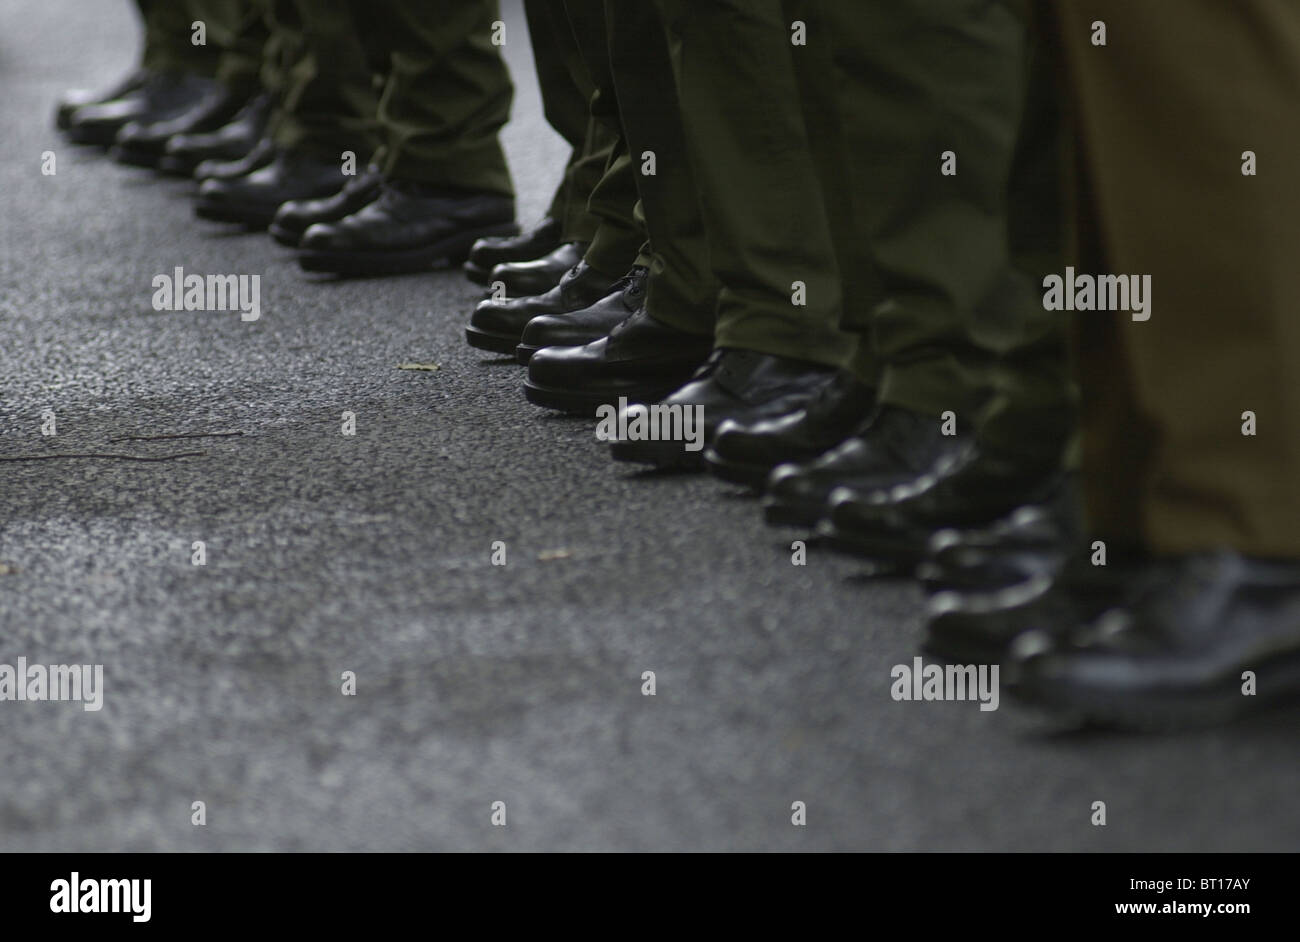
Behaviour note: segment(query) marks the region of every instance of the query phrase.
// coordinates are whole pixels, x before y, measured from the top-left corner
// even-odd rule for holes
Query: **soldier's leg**
[[[570,145],[570,157],[546,216],[560,222],[566,241],[589,241],[590,232],[574,234],[575,224],[585,211],[573,191],[572,178],[579,165],[590,158],[590,143],[588,138],[589,102],[592,91],[590,77],[581,69],[575,70],[571,58],[579,58],[562,0],[526,0],[524,7],[543,107],[543,113],[550,125]],[[589,167],[584,178],[587,182],[586,194],[594,184]]]
[[[364,7],[351,0],[295,0],[292,10],[280,8],[279,15],[283,30],[297,32],[301,48],[284,78],[278,118],[272,137],[279,150],[308,153],[322,158],[341,162],[344,151],[353,153],[355,166],[364,168],[378,145],[378,95],[372,61],[361,38],[366,27]]]
[[[387,0],[365,6],[375,44],[387,50],[390,68],[378,111],[384,142],[381,193],[371,204],[335,222],[312,225],[301,238],[299,261],[306,270],[366,275],[424,271],[441,264],[464,262],[477,239],[515,233],[513,189],[498,133],[508,117],[514,89],[498,47],[505,38],[496,0],[424,2],[417,0]]]
[[[1300,284],[1292,248],[1300,237],[1300,190],[1289,171],[1300,159],[1300,135],[1289,117],[1300,89],[1300,8],[1286,0],[1097,2],[1055,5],[1077,135],[1081,226],[1089,251],[1077,259],[1077,274],[1125,276],[1131,296],[1075,314],[1081,339],[1080,378],[1085,411],[1083,475],[1091,525],[1104,546],[1091,551],[1091,572],[1115,572],[1120,549],[1135,545],[1152,556],[1121,579],[1104,623],[1082,588],[1067,583],[1061,596],[1073,605],[1022,646],[1013,692],[1041,706],[1112,726],[1167,727],[1226,719],[1300,694],[1300,488],[1300,385],[1293,370],[1300,332],[1295,310]]]
[[[864,381],[879,370],[878,415],[860,435],[802,470],[790,469],[769,488],[773,521],[809,523],[823,516],[842,547],[911,565],[923,558],[931,532],[944,526],[981,524],[1053,491],[1071,421],[1060,325],[1044,312],[1031,280],[1013,264],[1008,189],[1023,123],[1029,61],[1024,10],[1013,0],[859,2],[841,0],[809,9],[810,63],[833,62],[842,161],[843,199],[852,216],[832,215],[842,253],[857,259],[853,302],[845,306],[843,326],[860,338],[849,363]],[[895,492],[900,476],[919,486]]]
[[[260,88],[260,74],[264,49],[269,33],[263,13],[263,3],[259,0],[199,0],[194,10],[206,22],[209,41],[215,43],[221,52],[215,76],[218,81],[235,95],[248,98]]]
[[[1300,81],[1300,15],[1290,3],[1251,0],[1228,9],[1212,3],[1092,4],[1087,17],[1072,9],[1061,9],[1062,39],[1080,137],[1079,168],[1091,198],[1089,226],[1101,256],[1079,265],[1079,271],[1150,276],[1150,320],[1103,312],[1078,313],[1085,414],[1085,475],[1091,523],[1107,539],[1139,543],[1159,553],[1184,553],[1225,544],[1256,555],[1300,556],[1300,390],[1292,362],[1300,349],[1300,321],[1291,309],[1300,292],[1300,275],[1290,250],[1300,234],[1300,190],[1287,170],[1300,158],[1300,133],[1284,119]],[[1095,20],[1107,23],[1107,46],[1091,45]],[[1243,435],[1246,411],[1258,420],[1258,434]],[[1227,154],[1220,164],[1198,155]],[[1258,161],[1258,173],[1245,173],[1252,158]],[[1146,73],[1156,56],[1164,69]]]
[[[830,226],[803,115],[789,22],[780,0],[683,2],[666,0],[658,5],[664,10],[676,80],[684,144],[668,138],[669,120],[632,153],[653,152],[663,174],[676,174],[672,161],[690,160],[685,182],[698,181],[698,213],[672,215],[702,221],[701,231],[673,232],[670,238],[656,240],[651,202],[645,202],[655,253],[672,252],[667,269],[688,270],[708,263],[719,284],[715,344],[835,366],[843,363],[847,344],[838,327],[842,309],[840,278]],[[665,305],[666,315],[681,317],[706,297],[697,287],[712,284],[701,272],[690,279],[698,294],[680,312]],[[624,48],[648,61],[660,48],[641,39]],[[670,116],[673,110],[662,106],[657,113]],[[707,232],[707,252],[700,248]]]
[[[216,46],[194,46],[192,28],[194,10],[188,0],[142,0],[140,5],[145,27],[145,38],[143,64],[146,69],[159,72],[193,72],[211,77],[215,75],[220,53]]]
[[[392,68],[378,108],[387,148],[384,171],[386,177],[479,192],[489,192],[513,199],[513,189],[498,135],[509,116],[514,89],[494,37],[494,24],[501,22],[496,0],[426,3],[409,0],[384,0],[375,7],[391,53]]]

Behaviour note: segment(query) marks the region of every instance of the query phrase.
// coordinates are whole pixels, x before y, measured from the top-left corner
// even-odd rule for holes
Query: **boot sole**
[[[307,249],[300,250],[299,263],[304,271],[358,276],[415,273],[433,270],[439,267],[459,264],[466,259],[474,242],[481,238],[517,234],[518,227],[513,223],[482,227],[454,234],[427,246],[393,252],[349,252]]]
[[[524,388],[526,399],[533,404],[558,411],[594,417],[599,407],[603,405],[616,405],[619,397],[624,397],[630,403],[649,402],[661,399],[676,389],[680,383],[665,387],[617,392],[612,397],[605,395],[599,397],[579,391],[538,386],[525,379]]]
[[[288,229],[273,222],[268,227],[268,232],[275,242],[281,245],[291,248],[296,248],[302,236],[302,232]]]
[[[490,276],[490,271],[470,261],[466,261],[462,267],[467,277],[471,282],[485,287],[489,284]]]
[[[833,549],[848,554],[891,561],[904,566],[917,566],[927,558],[926,540],[888,532],[860,532],[839,527],[829,520],[820,521],[817,528],[818,536],[824,539],[826,544]]]
[[[616,441],[611,443],[611,456],[614,461],[647,465],[660,469],[703,471],[705,467],[702,451],[687,451],[681,441],[666,441],[642,440],[640,441]]]
[[[729,461],[723,458],[712,446],[704,450],[704,460],[711,474],[724,481],[762,491],[772,467]]]
[[[116,145],[109,150],[109,155],[115,162],[126,165],[151,169],[157,169],[164,154],[143,150]]]
[[[209,221],[241,224],[251,229],[260,230],[266,229],[274,218],[278,205],[272,207],[210,202],[201,200],[195,203],[195,213],[198,217]]]
[[[765,521],[768,525],[809,529],[816,526],[821,517],[825,507],[824,501],[816,504],[806,503],[792,503],[767,497],[763,508]]]
[[[1242,695],[1240,678],[1233,678],[1209,692],[1178,692],[1160,695],[1139,691],[1063,689],[1059,683],[1042,683],[1028,687],[1014,679],[1008,688],[1021,704],[1047,711],[1057,717],[1064,715],[1092,726],[1148,732],[1165,732],[1219,725],[1290,702],[1300,701],[1300,652],[1294,652],[1284,657],[1256,668],[1257,693],[1252,696]]]
[[[466,326],[465,335],[467,343],[472,347],[509,356],[515,353],[518,337],[488,332],[472,326]]]

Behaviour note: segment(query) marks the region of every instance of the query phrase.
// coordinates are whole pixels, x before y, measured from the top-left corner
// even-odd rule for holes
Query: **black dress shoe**
[[[359,276],[427,272],[441,263],[459,263],[477,239],[516,231],[513,199],[496,194],[459,191],[403,181],[384,181],[379,197],[358,211],[334,223],[319,223],[307,229],[299,242],[299,262],[304,270]]]
[[[271,222],[280,206],[291,200],[325,197],[341,189],[344,179],[337,161],[321,159],[297,153],[281,153],[269,164],[244,176],[227,179],[207,179],[201,184],[195,207],[197,216],[208,220],[241,224],[252,229],[264,229]]]
[[[1009,660],[1015,639],[1031,631],[1057,638],[1100,617],[1106,612],[1139,599],[1158,583],[1159,575],[1147,560],[1116,557],[1103,566],[1094,566],[1088,554],[1079,550],[1058,566],[1049,562],[1023,580],[985,589],[943,590],[926,597],[926,626],[922,649],[937,658],[963,663],[1002,663]]]
[[[271,164],[279,152],[269,137],[262,137],[251,150],[241,157],[227,160],[217,159],[205,159],[194,169],[193,176],[200,184],[207,180],[231,180],[242,177]]]
[[[121,163],[152,168],[156,168],[170,141],[177,135],[208,132],[221,127],[234,117],[247,102],[246,96],[232,92],[223,86],[219,86],[192,107],[169,119],[146,124],[138,121],[129,122],[119,130],[109,156]]]
[[[648,315],[643,305],[603,338],[580,347],[547,347],[536,352],[529,361],[525,392],[527,400],[537,405],[568,412],[593,415],[601,404],[618,404],[620,397],[632,402],[657,400],[685,383],[707,357],[712,348],[712,336],[690,334],[662,324]]]
[[[80,108],[92,104],[102,104],[125,96],[141,87],[147,79],[149,73],[143,69],[135,69],[107,89],[99,91],[83,89],[75,89],[65,92],[56,103],[55,125],[58,130],[65,130],[70,127],[74,113]]]
[[[751,422],[729,419],[719,425],[704,455],[709,470],[724,480],[761,489],[772,469],[781,463],[811,460],[848,438],[871,414],[875,406],[875,390],[847,372],[841,371],[803,406],[788,413]]]
[[[620,309],[624,319],[639,306],[644,290],[644,269],[638,269],[641,275],[631,275],[615,281],[578,260],[555,287],[536,297],[524,297],[497,301],[490,299],[479,302],[466,329],[466,340],[472,347],[507,354],[515,354],[527,324],[535,318],[544,315],[566,316],[587,309],[611,295],[618,296],[611,306]],[[630,307],[622,303],[622,295],[632,291],[636,302]],[[585,343],[605,335],[608,330],[580,342]]]
[[[627,429],[630,433],[611,442],[613,460],[645,464],[664,469],[703,470],[703,448],[721,422],[728,420],[749,423],[799,410],[835,377],[835,369],[817,363],[734,348],[716,349],[689,382],[660,402],[649,405],[642,403],[627,405],[617,417],[619,429]],[[680,430],[688,429],[684,416],[691,411],[696,417],[693,441],[677,435],[662,436],[663,425],[656,417],[675,419],[674,411],[682,416]],[[639,425],[650,434],[638,435],[631,432]]]
[[[151,123],[172,118],[194,106],[218,87],[214,80],[187,73],[150,73],[140,86],[118,98],[101,103],[86,105],[73,111],[66,133],[73,142],[107,147],[113,144],[117,134],[128,122]]]
[[[347,178],[342,190],[330,196],[316,199],[292,200],[281,205],[268,228],[270,235],[280,244],[292,247],[297,247],[304,232],[312,225],[337,221],[363,208],[378,198],[382,182],[382,176],[377,167],[371,166],[357,176]]]
[[[817,529],[832,547],[851,553],[894,562],[901,566],[916,566],[924,560],[930,537],[938,530],[955,526],[978,526],[990,523],[1025,502],[1036,503],[1046,500],[1061,486],[1061,475],[1055,467],[1047,469],[973,447],[948,461],[942,461],[913,479],[882,488],[865,489],[849,485],[837,488],[828,498],[826,511]]]
[[[507,298],[531,297],[541,295],[551,290],[569,270],[583,260],[587,243],[570,242],[563,244],[547,255],[533,260],[500,264],[493,269],[489,281],[489,288],[495,290],[500,285]],[[607,279],[607,284],[612,283],[613,279]]]
[[[912,479],[942,461],[951,459],[969,446],[965,436],[945,436],[940,418],[885,403],[854,434],[829,451],[809,462],[778,465],[769,476],[765,488],[764,507],[766,521],[771,524],[813,527],[822,516],[831,492],[845,483],[867,488],[884,487]]]
[[[471,248],[464,270],[471,281],[483,285],[488,285],[492,270],[499,264],[524,261],[541,258],[561,246],[561,222],[546,216],[536,226],[515,235],[483,238],[477,241]]]
[[[157,169],[165,173],[181,176],[192,176],[203,161],[228,161],[242,158],[255,148],[262,139],[270,116],[272,101],[270,95],[260,94],[251,99],[225,124],[209,132],[177,134],[167,142],[164,153],[158,160]]]
[[[1011,693],[1019,699],[1058,714],[1105,726],[1142,729],[1166,729],[1226,721],[1271,704],[1300,697],[1300,563],[1294,560],[1277,561],[1248,558],[1228,549],[1176,559],[1157,587],[1120,612],[1113,611],[1078,630],[1054,637],[1036,632],[1020,636],[1013,648]]]
[[[917,572],[927,592],[990,592],[1008,588],[1043,577],[1054,578],[1069,557],[1078,551],[1082,535],[1082,517],[1077,485],[1071,476],[1064,476],[1058,489],[1044,502],[1023,505],[989,525],[970,529],[949,528],[936,531],[928,540],[927,559]]]
[[[583,346],[606,336],[633,313],[644,306],[649,269],[635,265],[625,277],[614,284],[606,295],[584,308],[568,313],[544,314],[532,318],[524,328],[515,352],[518,363],[528,365],[534,353],[546,347],[571,347]]]

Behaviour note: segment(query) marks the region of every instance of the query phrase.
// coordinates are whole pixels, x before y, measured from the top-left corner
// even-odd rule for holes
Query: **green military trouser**
[[[385,177],[513,197],[513,187],[498,133],[509,118],[514,88],[494,37],[494,24],[501,23],[498,0],[369,0],[358,7],[370,47],[388,51],[389,73],[377,110],[386,152],[381,167]]]
[[[265,0],[184,0],[192,21],[201,20],[206,24],[207,40],[219,49],[220,57],[215,75],[218,81],[237,94],[251,96],[258,88],[264,47],[269,35],[264,15]]]
[[[260,84],[265,91],[275,103],[265,132],[274,138],[285,118],[283,104],[290,90],[292,74],[296,65],[306,54],[302,30],[294,0],[258,0],[269,35],[263,50]]]
[[[508,118],[514,90],[492,35],[499,16],[496,0],[426,3],[414,0],[274,0],[272,36],[300,36],[298,50],[290,38],[283,43],[289,62],[280,111],[273,131],[277,145],[338,159],[345,150],[356,154],[359,167],[373,156],[386,178],[433,184],[450,188],[514,195],[498,133]]]
[[[217,76],[222,49],[210,36],[204,45],[193,45],[192,22],[205,18],[191,10],[192,0],[137,0],[144,26],[144,43],[141,66],[152,71],[182,71],[212,77]]]
[[[561,222],[561,241],[591,243],[600,220],[588,210],[589,197],[603,174],[619,136],[590,115],[590,102],[595,90],[593,80],[583,58],[563,0],[525,0],[525,10],[545,116],[551,125],[571,146],[571,155],[546,215]]]
[[[605,0],[604,9],[607,30],[608,76],[604,84],[600,80],[593,108],[598,112],[610,102],[602,102],[602,94],[615,104],[628,149],[611,164],[611,172],[624,174],[617,181],[624,189],[630,180],[638,196],[632,216],[648,237],[636,262],[650,269],[645,309],[658,321],[694,334],[712,334],[718,288],[709,265],[709,254],[697,190],[688,154],[662,19],[651,4]]]
[[[588,195],[586,207],[589,218],[596,223],[583,258],[590,267],[612,278],[620,277],[635,263],[650,265],[647,257],[638,257],[646,238],[645,227],[634,218],[634,207],[638,198],[635,174],[629,155],[609,64],[608,36],[603,0],[565,0],[564,5],[569,30],[582,71],[590,82],[588,113],[595,129],[593,140],[608,143],[607,154],[599,176]]]
[[[287,68],[272,137],[278,147],[339,161],[345,152],[353,153],[358,170],[368,164],[381,141],[377,114],[379,98],[376,70],[385,66],[364,42],[368,16],[363,5],[354,0],[277,0],[273,9],[274,33],[296,37],[297,50]],[[293,39],[286,39],[285,46],[293,47]]]
[[[838,328],[843,308],[841,281],[828,210],[820,181],[796,61],[803,48],[792,44],[791,19],[782,0],[657,0],[666,26],[688,156],[698,193],[712,274],[720,285],[716,310],[715,344],[720,347],[734,347],[841,367],[851,343]]]
[[[879,400],[936,416],[949,411],[988,448],[1042,469],[1058,465],[1073,426],[1073,404],[1065,361],[1064,330],[1059,316],[1045,311],[1035,284],[1015,262],[1041,266],[1051,255],[1033,245],[1036,237],[1056,246],[1054,200],[1038,208],[1029,197],[1055,178],[1055,139],[1050,98],[1036,97],[1033,109],[1026,109],[1031,60],[1024,2],[1010,0],[832,0],[808,13],[809,46],[826,45],[811,61],[817,69],[831,61],[848,216],[833,212],[837,241],[857,271],[841,324],[860,338],[849,367],[866,379],[879,373]],[[828,85],[818,80],[811,84],[819,96]]]
[[[1300,558],[1300,315],[1300,269],[1295,256],[1300,240],[1300,133],[1293,116],[1300,93],[1300,6],[1292,0],[1084,0],[1054,6],[1077,139],[1081,250],[1075,266],[1079,273],[1151,276],[1149,319],[1136,321],[1127,313],[1078,312],[1080,381],[1084,406],[1084,481],[1090,523],[1101,538],[1162,553],[1194,552],[1225,544],[1251,555]],[[1094,45],[1095,22],[1105,23],[1106,44]]]

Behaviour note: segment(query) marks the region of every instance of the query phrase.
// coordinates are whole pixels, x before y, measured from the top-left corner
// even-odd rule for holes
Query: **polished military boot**
[[[197,168],[206,161],[221,161],[238,160],[251,152],[263,138],[270,115],[272,103],[270,95],[257,95],[245,104],[228,122],[211,131],[177,134],[167,141],[163,154],[158,160],[157,169],[164,173],[179,176],[194,176]]]
[[[831,492],[844,485],[867,489],[888,487],[913,479],[940,464],[954,460],[970,445],[967,437],[944,435],[941,418],[892,404],[882,404],[855,433],[830,450],[810,461],[780,465],[773,469],[765,485],[764,503],[765,517],[769,524],[814,527],[826,511]]]
[[[197,105],[219,87],[215,80],[187,73],[158,72],[149,74],[140,85],[119,98],[83,106],[73,112],[65,133],[70,140],[76,143],[108,147],[113,144],[119,131],[130,122],[149,124],[170,119]]]
[[[157,168],[171,140],[180,135],[210,132],[225,125],[247,104],[246,96],[234,93],[219,85],[207,96],[192,107],[169,119],[146,124],[139,121],[129,122],[119,130],[109,154],[114,160],[128,165]]]
[[[55,126],[60,131],[66,130],[70,127],[74,113],[80,108],[92,104],[101,104],[122,98],[139,89],[149,76],[149,72],[141,68],[132,71],[107,89],[96,91],[84,89],[75,89],[65,92],[56,103]]]
[[[337,221],[367,206],[377,198],[381,190],[382,176],[377,168],[372,166],[356,176],[350,177],[339,192],[323,198],[288,201],[280,206],[268,228],[270,234],[279,244],[297,248],[304,232],[312,225]]]
[[[561,246],[561,222],[547,216],[536,226],[515,235],[479,239],[471,248],[464,270],[471,281],[485,286],[489,284],[491,272],[497,265],[541,258]]]
[[[305,271],[358,276],[427,272],[441,265],[461,263],[475,242],[484,237],[516,232],[513,198],[495,193],[478,193],[404,181],[385,181],[377,198],[358,211],[335,222],[315,224],[304,233],[299,244],[299,263]]]
[[[659,402],[629,404],[617,413],[617,436],[611,440],[611,455],[615,460],[649,465],[661,469],[704,470],[703,450],[720,423],[729,420],[748,424],[801,409],[834,378],[836,370],[821,364],[742,349],[724,348],[715,350],[691,380]]]
[[[603,338],[580,347],[548,347],[538,350],[529,360],[525,397],[538,406],[592,416],[602,404],[618,405],[621,398],[631,402],[653,401],[662,398],[685,383],[708,356],[712,348],[712,336],[689,334],[657,321],[646,312],[643,305]]]
[[[583,260],[587,243],[569,242],[561,245],[551,253],[534,260],[499,264],[492,271],[488,286],[495,293],[499,287],[506,297],[516,298],[537,296],[545,293],[557,285],[566,272]]]
[[[644,307],[648,277],[648,269],[635,265],[626,276],[614,285],[606,295],[587,307],[568,313],[543,314],[530,319],[524,329],[515,352],[518,362],[526,366],[538,350],[548,347],[573,347],[586,345],[609,335],[612,330],[634,313]]]
[[[220,222],[239,223],[250,229],[266,229],[282,204],[292,200],[324,197],[341,190],[344,180],[337,161],[321,159],[298,153],[281,153],[269,164],[248,174],[230,179],[206,179],[200,187],[194,211],[200,218]]]
[[[719,424],[704,455],[709,471],[723,480],[761,490],[773,468],[783,463],[809,461],[843,441],[870,416],[875,407],[875,389],[842,370],[801,408],[776,416],[745,422],[731,418]]]
[[[1010,690],[1015,698],[1064,718],[1100,726],[1139,729],[1174,729],[1223,722],[1282,703],[1300,700],[1300,563],[1294,560],[1253,558],[1225,549],[1155,561],[1162,570],[1135,599],[1071,631],[1029,632],[1014,642]]]
[[[471,346],[508,355],[515,355],[527,325],[535,318],[542,316],[567,316],[587,309],[611,295],[622,295],[635,285],[635,293],[644,292],[644,275],[613,279],[579,260],[563,277],[555,287],[538,296],[498,300],[489,299],[479,302],[466,329],[466,340]],[[603,336],[607,330],[580,342],[585,343]],[[622,307],[623,318],[632,312]]]

